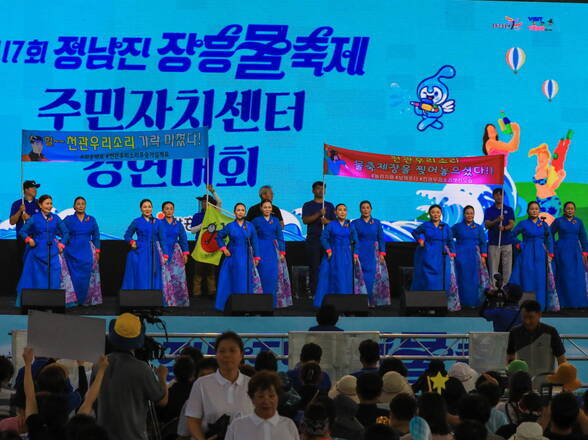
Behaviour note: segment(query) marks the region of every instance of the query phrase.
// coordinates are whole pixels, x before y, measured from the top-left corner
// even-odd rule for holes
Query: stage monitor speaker
[[[368,299],[367,295],[347,294],[327,294],[323,301],[323,305],[333,305],[340,314],[348,316],[368,316],[369,307],[368,306]]]
[[[228,299],[225,306],[225,315],[232,316],[244,316],[248,315],[269,316],[273,316],[273,295],[269,294],[231,294]]]
[[[443,291],[414,291],[403,289],[402,293],[400,309],[402,315],[408,316],[412,314],[434,316],[445,316],[447,313],[447,294]]]
[[[144,290],[119,290],[119,313],[138,311],[157,310],[163,308],[163,294],[161,290]]]
[[[536,300],[536,296],[535,292],[523,292],[521,299],[519,303],[519,307],[524,301],[529,300]]]
[[[36,310],[51,311],[57,313],[65,313],[65,290],[59,289],[23,289],[21,299],[21,314],[28,314],[28,310]]]

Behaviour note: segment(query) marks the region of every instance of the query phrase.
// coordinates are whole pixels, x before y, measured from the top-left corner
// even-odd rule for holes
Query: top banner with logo
[[[21,162],[68,162],[91,161],[117,161],[183,159],[202,159],[206,157],[208,149],[208,131],[206,127],[174,130],[150,131],[92,132],[84,131],[80,132],[58,131],[22,130]]]
[[[504,176],[504,159],[503,155],[472,157],[418,157],[375,154],[340,148],[325,144],[323,166],[325,175],[334,175],[367,179],[401,181],[458,184],[502,184]]]

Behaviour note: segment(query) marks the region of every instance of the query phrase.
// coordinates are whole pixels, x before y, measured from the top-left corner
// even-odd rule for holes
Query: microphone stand
[[[155,254],[154,231],[155,219],[152,217],[150,217],[151,229],[151,238],[150,242],[151,246],[151,280],[150,285],[152,291],[154,288],[155,266],[154,262],[155,260]]]
[[[446,292],[447,291],[446,286],[446,258],[447,254],[446,247],[445,232],[444,227],[441,223],[440,226],[442,233],[442,281],[443,283],[442,290]]]
[[[48,252],[47,259],[47,289],[50,290],[51,288],[51,258],[52,240],[50,239],[49,232],[49,217],[44,216],[46,223],[46,228],[47,252]]]

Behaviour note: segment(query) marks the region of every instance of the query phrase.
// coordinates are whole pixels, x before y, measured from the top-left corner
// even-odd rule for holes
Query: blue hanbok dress
[[[584,308],[588,307],[586,276],[588,270],[584,265],[582,254],[588,254],[588,242],[585,228],[583,223],[579,218],[575,217],[569,220],[565,217],[559,217],[551,224],[551,230],[554,237],[557,233],[558,239],[555,244],[555,275],[558,295],[561,307],[578,308]]]
[[[174,218],[170,223],[165,218],[159,222],[160,232],[162,240],[162,256],[166,256],[168,259],[167,263],[162,265],[163,292],[164,306],[177,307],[185,307],[189,306],[189,298],[186,279],[186,274],[184,260],[184,255],[189,255],[189,250],[186,232],[185,228],[181,221]]]
[[[94,217],[85,214],[82,220],[75,214],[65,217],[64,222],[69,232],[69,240],[65,249],[64,254],[77,298],[78,304],[83,305],[96,305],[102,303],[102,297],[98,262],[96,254],[100,252],[100,234],[98,225]]]
[[[280,259],[281,256],[286,254],[285,244],[282,227],[279,221],[276,217],[272,216],[267,221],[262,215],[253,219],[251,223],[255,226],[258,239],[258,250],[261,260],[258,266],[258,269],[264,294],[272,294],[274,299],[272,304],[277,308],[284,308],[292,305],[291,289],[286,262]]]
[[[456,252],[455,265],[459,296],[461,305],[472,308],[478,306],[484,298],[484,290],[490,286],[488,273],[486,265],[482,263],[482,256],[487,257],[487,242],[483,227],[473,222],[468,225],[465,220],[451,227],[452,233],[456,241]]]
[[[542,310],[552,310],[551,296],[555,293],[555,286],[553,286],[553,276],[550,281],[551,264],[546,273],[546,261],[547,253],[553,255],[553,238],[548,224],[540,219],[534,221],[530,219],[526,219],[519,222],[513,230],[513,236],[516,238],[519,234],[522,235],[522,242],[517,242],[516,247],[521,250],[516,257],[511,278],[510,283],[520,285],[525,292],[534,292],[536,296],[536,300],[540,303]]]
[[[441,221],[437,227],[430,221],[426,221],[413,230],[412,234],[416,241],[424,240],[424,247],[417,246],[414,256],[414,269],[411,290],[422,291],[445,291],[448,297],[448,310],[453,311],[460,310],[461,306],[459,302],[458,288],[454,268],[454,260],[450,254],[456,253],[451,228],[445,223]],[[445,277],[443,273],[443,258],[445,258]]]
[[[367,292],[369,303],[372,306],[382,306],[390,304],[390,292],[389,277],[386,263],[380,261],[380,256],[386,256],[386,249],[383,229],[380,221],[373,218],[366,220],[360,218],[352,221],[351,226],[355,229],[358,240],[355,247],[355,251],[358,255]]]
[[[138,248],[129,250],[127,257],[122,287],[123,290],[162,290],[162,264],[160,251],[163,240],[161,236],[161,228],[159,228],[159,220],[152,218],[146,218],[142,216],[132,221],[124,235],[124,240],[131,244],[135,243]],[[132,239],[136,233],[136,240]]]
[[[244,294],[263,293],[257,270],[254,264],[254,259],[259,259],[257,233],[252,223],[245,221],[240,225],[236,220],[229,223],[217,233],[216,240],[219,248],[227,248],[232,255],[223,259],[219,273],[215,306],[217,310],[224,310],[226,302],[231,294]],[[225,238],[229,238],[228,244],[225,244]]]
[[[327,254],[331,254],[331,258],[323,258],[319,270],[319,274],[317,287],[314,299],[314,307],[321,307],[324,298],[328,294],[354,294],[357,290],[354,280],[355,276],[354,258],[353,247],[358,242],[356,230],[352,228],[349,220],[345,220],[342,225],[337,219],[327,224],[322,232],[320,239],[321,243]],[[363,284],[364,293],[367,293]]]
[[[22,289],[66,289],[66,306],[76,305],[77,301],[66,265],[58,249],[65,246],[69,238],[69,234],[65,223],[56,215],[51,213],[47,217],[40,212],[33,215],[24,225],[19,233],[20,237],[28,243],[33,239],[35,243],[34,248],[27,244],[24,256],[23,270],[17,286],[17,296],[16,305],[21,306]]]

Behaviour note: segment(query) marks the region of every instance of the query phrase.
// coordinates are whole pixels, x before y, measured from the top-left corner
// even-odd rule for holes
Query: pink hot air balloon
[[[550,79],[543,82],[542,87],[543,94],[548,98],[549,102],[551,102],[553,98],[558,94],[559,88],[557,81]]]
[[[513,47],[508,50],[506,54],[506,61],[509,66],[514,72],[516,74],[524,64],[526,60],[526,55],[523,49],[517,47]]]

